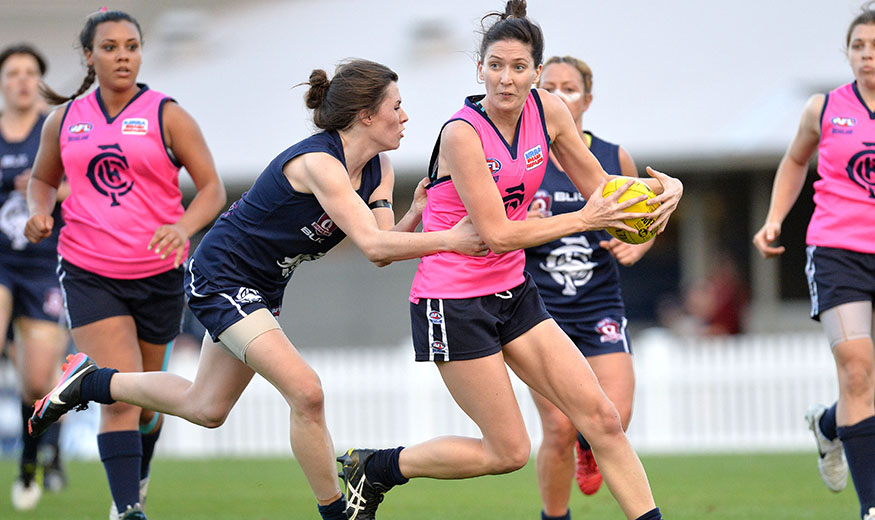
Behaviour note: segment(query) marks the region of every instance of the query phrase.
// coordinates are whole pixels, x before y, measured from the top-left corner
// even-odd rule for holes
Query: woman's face
[[[851,38],[848,49],[848,58],[854,75],[858,83],[863,85],[870,89],[875,89],[875,24],[859,24],[852,29]]]
[[[376,112],[366,115],[364,119],[368,124],[371,131],[384,150],[392,150],[398,148],[403,137],[404,125],[408,120],[408,116],[401,106],[401,99],[399,90],[396,82],[392,82],[385,88],[384,98]]]
[[[98,80],[101,87],[117,91],[122,91],[135,87],[137,77],[142,60],[140,34],[135,25],[127,21],[112,21],[99,24],[96,28],[92,52],[86,49],[85,53],[88,65],[93,66]]]
[[[541,69],[540,65],[535,65],[530,46],[517,40],[502,40],[492,43],[487,49],[482,62],[478,62],[478,76],[483,81],[487,92],[485,101],[493,108],[504,111],[518,111],[522,109],[532,87],[538,80]]]
[[[592,100],[592,94],[585,91],[584,81],[578,69],[569,63],[558,62],[546,65],[541,73],[540,87],[560,97],[567,107],[578,124],[582,121],[582,115],[588,108]]]
[[[12,54],[3,63],[0,73],[0,89],[6,106],[11,109],[18,110],[28,110],[37,104],[39,100],[39,84],[41,77],[39,65],[36,59],[31,54]]]

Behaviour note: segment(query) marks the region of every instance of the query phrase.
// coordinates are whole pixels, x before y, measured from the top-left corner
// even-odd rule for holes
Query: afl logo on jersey
[[[856,122],[855,118],[851,117],[847,117],[835,116],[831,121],[833,125],[840,127],[849,128],[855,126]]]
[[[443,314],[438,311],[433,310],[428,312],[428,321],[434,324],[443,324],[444,320],[443,319]]]
[[[498,179],[498,173],[501,169],[502,165],[498,159],[492,158],[487,158],[486,161],[488,167],[496,183]]]
[[[524,156],[526,161],[526,170],[531,170],[539,166],[543,163],[544,159],[541,147],[542,146],[538,145],[533,148],[525,152]]]
[[[112,199],[111,206],[120,206],[119,199],[132,190],[135,181],[126,179],[129,167],[127,160],[121,153],[121,147],[117,144],[112,145],[101,145],[97,147],[105,151],[95,156],[89,163],[86,175],[97,192]]]
[[[128,135],[146,135],[148,131],[148,120],[144,118],[130,118],[122,120],[121,134]]]
[[[88,132],[92,130],[93,126],[89,123],[84,122],[80,122],[72,125],[68,127],[69,133],[74,134],[83,134]]]
[[[859,152],[850,158],[846,170],[851,180],[867,191],[870,199],[875,199],[875,148],[870,148]],[[868,146],[875,147],[875,143],[863,143]]]

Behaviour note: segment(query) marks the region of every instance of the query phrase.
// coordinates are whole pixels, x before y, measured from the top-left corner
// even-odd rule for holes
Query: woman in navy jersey
[[[59,427],[55,426],[39,439],[27,435],[26,423],[33,411],[33,402],[51,388],[50,382],[56,377],[57,363],[64,355],[68,342],[67,330],[59,324],[63,307],[60,290],[56,276],[58,231],[61,225],[59,209],[55,211],[56,223],[49,238],[39,244],[30,244],[23,233],[27,218],[26,187],[39,144],[40,134],[45,117],[38,89],[41,77],[45,74],[46,64],[41,55],[29,45],[15,45],[0,51],[0,86],[4,104],[0,119],[0,263],[0,352],[11,324],[16,359],[21,381],[23,440],[19,474],[12,488],[12,506],[18,510],[34,509],[39,501],[42,489],[58,490],[66,483],[58,451]],[[43,487],[36,480],[38,452],[43,444],[51,447],[50,461],[43,461]],[[63,200],[69,190],[64,183],[58,194],[58,200]]]
[[[82,353],[71,359],[59,385],[39,403],[30,424],[37,432],[80,403],[121,401],[175,415],[208,428],[220,426],[256,372],[275,386],[290,406],[290,445],[313,490],[321,517],[330,520],[346,519],[346,504],[338,484],[334,447],[325,423],[322,387],[319,379],[277,323],[283,292],[300,263],[318,259],[348,235],[369,260],[380,265],[442,251],[484,256],[486,247],[467,220],[450,230],[432,233],[414,233],[424,206],[424,182],[418,186],[411,208],[396,225],[391,207],[394,173],[386,152],[399,147],[407,116],[402,108],[396,74],[385,66],[363,59],[341,64],[330,82],[324,70],[313,70],[306,98],[319,132],[288,148],[271,161],[249,190],[222,215],[200,243],[186,267],[185,286],[191,310],[207,330],[194,382],[165,373],[132,374],[97,367]]]
[[[624,429],[628,427],[631,418],[634,387],[634,375],[617,262],[631,266],[652,246],[653,240],[637,246],[621,242],[603,230],[573,234],[526,250],[526,271],[532,276],[549,313],[587,359],[602,388],[617,409]],[[544,437],[537,455],[538,481],[544,507],[543,519],[568,518],[569,482],[574,474],[581,492],[592,496],[601,486],[602,478],[589,445],[567,416],[543,396],[532,390],[532,395],[540,415]],[[635,163],[625,149],[605,141],[582,129],[582,117],[592,101],[592,71],[585,62],[570,56],[548,58],[541,73],[540,87],[560,97],[570,111],[582,139],[608,174],[638,177]],[[562,169],[555,157],[551,157],[542,182],[530,207],[529,218],[540,218],[580,210],[586,201]],[[573,454],[576,438],[577,466],[575,471]]]
[[[47,101],[58,106],[47,118],[28,187],[29,218],[24,233],[34,244],[51,236],[56,190],[64,177],[70,185],[70,195],[62,202],[64,225],[58,238],[58,277],[62,290],[67,320],[77,349],[123,371],[163,371],[180,327],[184,304],[182,263],[188,251],[188,238],[213,220],[225,204],[226,195],[209,150],[195,120],[171,98],[137,81],[142,61],[142,35],[138,22],[127,13],[103,9],[88,17],[78,37],[88,69],[83,82],[73,96],[61,96],[44,86]],[[163,422],[160,415],[122,402],[101,407],[97,444],[112,497],[109,520],[146,518],[142,510],[150,477],[150,462]],[[183,166],[198,190],[187,207],[183,207],[178,175]]]
[[[752,239],[764,258],[778,257],[785,248],[775,244],[781,234],[782,224],[797,199],[806,180],[809,162],[817,152],[818,179],[814,184],[815,211],[810,219],[806,237],[807,257],[806,272],[812,304],[811,317],[821,322],[831,347],[838,374],[839,398],[830,408],[815,404],[805,416],[814,434],[819,454],[818,463],[821,478],[830,490],[837,492],[845,488],[849,470],[861,505],[860,516],[866,520],[875,520],[875,357],[872,328],[875,323],[875,182],[872,147],[875,137],[875,2],[868,2],[849,26],[846,39],[847,55],[855,80],[826,94],[816,94],[809,99],[803,111],[799,128],[776,171],[769,210],[764,224]]]

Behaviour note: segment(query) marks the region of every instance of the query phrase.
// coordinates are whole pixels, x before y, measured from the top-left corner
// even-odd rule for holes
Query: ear
[[[93,59],[93,55],[92,51],[88,49],[84,49],[84,54],[86,58],[86,65],[89,67],[93,67],[94,64]]]
[[[478,60],[477,65],[478,77],[478,81],[482,83],[484,82],[483,71],[483,65],[482,61]]]
[[[373,120],[373,116],[367,109],[363,109],[359,111],[359,121],[366,126],[370,126]]]
[[[591,93],[585,93],[583,99],[583,112],[587,111],[589,107],[593,100],[593,94]]]
[[[540,82],[540,77],[543,70],[543,64],[537,66],[535,78],[533,82],[533,85],[537,86]]]

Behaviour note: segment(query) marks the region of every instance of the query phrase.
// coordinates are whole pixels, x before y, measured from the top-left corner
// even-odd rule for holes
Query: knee
[[[619,435],[623,435],[623,426],[618,411],[608,399],[604,397],[595,407],[586,419],[588,427],[584,435],[590,444],[600,443],[599,439],[607,439]]]
[[[546,447],[549,449],[564,452],[572,448],[577,435],[577,430],[568,418],[564,414],[559,417],[542,417],[542,425],[543,435],[542,448]]]
[[[313,376],[298,382],[297,386],[292,393],[289,403],[292,409],[295,414],[313,420],[321,420],[324,415],[324,395],[320,380],[314,373]]]
[[[524,434],[515,440],[503,442],[500,451],[492,455],[490,462],[490,474],[500,474],[509,473],[520,469],[525,466],[529,459],[531,454],[531,446],[530,441],[527,435]]]
[[[867,395],[871,393],[875,383],[871,364],[860,361],[852,361],[843,365],[840,370],[840,384],[845,393],[852,395]]]

